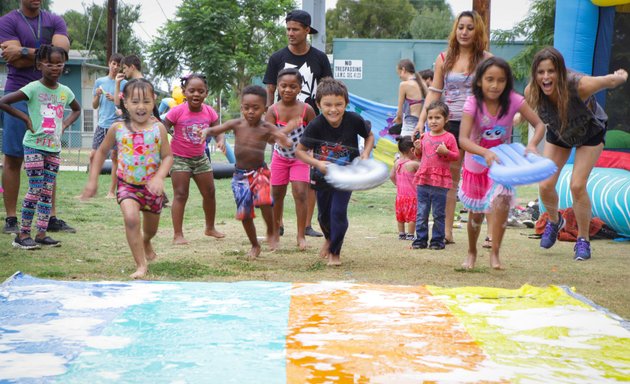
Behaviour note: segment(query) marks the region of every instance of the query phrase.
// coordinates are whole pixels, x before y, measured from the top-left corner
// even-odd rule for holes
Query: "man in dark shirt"
[[[33,81],[39,80],[42,76],[41,72],[35,68],[35,60],[36,50],[43,44],[54,45],[69,51],[70,45],[65,22],[60,16],[41,10],[41,0],[21,0],[19,9],[10,12],[0,18],[0,46],[2,58],[7,62],[8,72],[7,79],[4,90],[6,94],[16,91]],[[2,113],[3,129],[2,151],[4,155],[3,163],[2,184],[4,190],[3,197],[6,213],[5,225],[3,229],[3,233],[17,233],[19,229],[17,217],[17,201],[19,193],[21,169],[24,157],[22,143],[26,128],[22,120],[13,117],[6,113]],[[54,202],[48,228],[49,231],[55,231],[76,232],[63,221],[55,217]],[[12,106],[28,113],[25,101],[12,104]]]
[[[310,45],[307,41],[308,34],[318,34],[317,30],[311,27],[311,15],[303,10],[295,10],[288,13],[285,20],[288,42],[288,46],[277,51],[269,58],[265,75],[263,81],[267,88],[267,107],[275,102],[275,93],[277,85],[277,75],[280,70],[287,68],[297,68],[302,76],[303,80],[301,92],[298,96],[298,100],[307,103],[319,114],[319,110],[315,101],[318,82],[325,77],[332,77],[331,65],[326,54]],[[305,235],[315,237],[322,237],[321,233],[314,230],[311,224],[315,206],[315,192],[309,189],[307,206],[308,206]]]
[[[307,41],[308,34],[315,34],[319,32],[310,26],[311,17],[307,12],[300,10],[295,10],[288,13],[286,19],[286,28],[289,45],[273,53],[268,62],[266,71],[263,81],[267,86],[268,97],[267,102],[268,106],[274,103],[274,95],[277,84],[277,73],[284,68],[298,68],[303,78],[302,90],[297,100],[310,104],[318,115],[319,111],[315,101],[317,85],[320,80],[325,77],[332,77],[331,65],[325,53],[311,46]]]

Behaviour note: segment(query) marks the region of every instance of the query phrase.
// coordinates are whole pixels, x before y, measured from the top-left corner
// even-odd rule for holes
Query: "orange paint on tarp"
[[[463,374],[467,377],[466,381],[475,381],[475,373],[482,364],[488,369],[487,356],[443,303],[422,286],[390,286],[363,284],[333,283],[293,284],[286,346],[288,383],[304,383],[347,382],[351,383],[394,382],[398,383],[415,382],[423,378],[431,382],[433,377],[440,377],[437,381],[448,380],[449,375],[456,370],[459,378]],[[484,382],[500,382],[486,379]]]

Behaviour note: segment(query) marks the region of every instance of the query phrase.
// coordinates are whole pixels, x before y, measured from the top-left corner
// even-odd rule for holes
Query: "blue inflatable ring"
[[[552,176],[557,170],[556,164],[551,160],[541,156],[530,154],[525,155],[525,147],[519,143],[514,143],[510,144],[502,144],[490,149],[498,156],[500,163],[495,163],[490,166],[489,177],[494,181],[502,185],[515,186],[536,183],[544,180]],[[478,155],[473,155],[473,159],[483,165],[487,166],[483,157]]]

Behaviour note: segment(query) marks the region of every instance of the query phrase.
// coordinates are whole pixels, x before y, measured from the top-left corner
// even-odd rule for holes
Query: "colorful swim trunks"
[[[262,206],[270,206],[274,204],[271,196],[270,179],[271,173],[265,164],[261,167],[254,170],[250,170],[236,169],[232,181],[232,188],[235,200],[237,206],[236,219],[241,220],[255,217],[254,208]]]

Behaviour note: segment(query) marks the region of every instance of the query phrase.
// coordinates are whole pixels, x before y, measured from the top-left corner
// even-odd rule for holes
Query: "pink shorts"
[[[416,222],[417,208],[417,196],[396,196],[395,207],[396,216],[397,222],[403,223],[407,223]]]
[[[308,183],[310,183],[310,166],[296,158],[288,158],[284,157],[274,150],[270,167],[271,173],[271,185],[286,185],[291,181],[298,181]]]
[[[126,199],[131,199],[137,202],[140,206],[140,210],[156,214],[160,214],[164,203],[164,193],[160,196],[155,195],[148,191],[145,185],[132,185],[118,178],[117,189],[117,200],[119,204]]]

